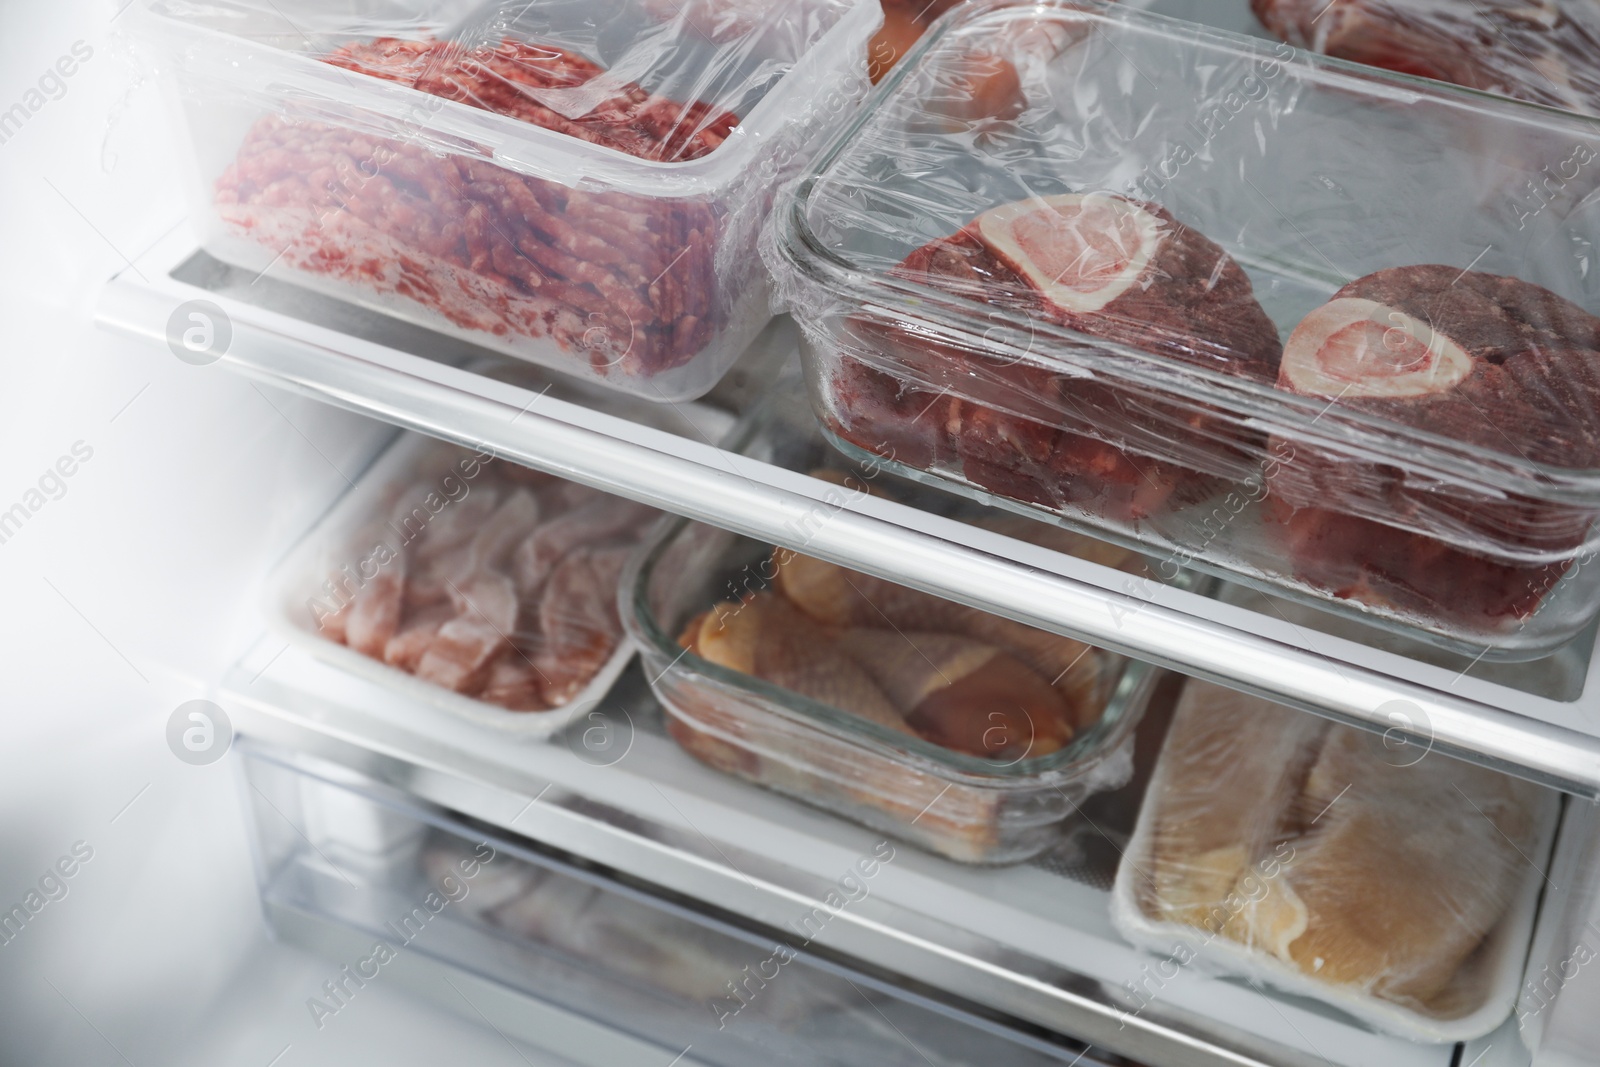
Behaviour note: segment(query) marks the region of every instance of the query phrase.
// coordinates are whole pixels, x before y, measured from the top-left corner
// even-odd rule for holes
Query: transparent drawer
[[[365,936],[330,962],[330,981],[313,1001],[313,1013],[335,1015],[404,958],[409,968],[418,958],[480,976],[535,1005],[549,1006],[630,1037],[641,1067],[672,1063],[940,1067],[992,1062],[1029,1067],[1053,1064],[1125,1064],[1123,1060],[1093,1058],[1082,1046],[1047,1041],[919,994],[810,951],[800,915],[790,928],[737,926],[639,884],[496,830],[415,803],[331,765],[294,766],[272,751],[244,742],[244,761],[266,912],[283,928],[321,919]],[[861,856],[854,882],[867,892],[879,864],[893,858],[894,845],[882,841],[877,854]],[[617,1063],[615,1053],[597,1053],[593,1062]]]

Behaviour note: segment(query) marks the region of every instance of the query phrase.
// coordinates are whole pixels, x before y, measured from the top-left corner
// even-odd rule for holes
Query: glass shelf
[[[174,312],[188,301],[208,300],[227,316],[231,342],[211,370],[236,373],[426,434],[490,448],[502,456],[714,525],[817,556],[1335,719],[1379,730],[1591,798],[1600,797],[1600,689],[1595,683],[1594,628],[1553,657],[1532,664],[1496,665],[1452,657],[1234,587],[1209,595],[1166,587],[1135,588],[1124,574],[896,503],[864,496],[840,503],[832,484],[727,451],[690,418],[685,434],[659,428],[661,406],[548,379],[531,367],[314,293],[228,267],[198,251],[182,226],[107,284],[97,315],[106,328],[164,345]],[[711,398],[736,409],[762,392],[793,354],[794,329],[780,318]]]

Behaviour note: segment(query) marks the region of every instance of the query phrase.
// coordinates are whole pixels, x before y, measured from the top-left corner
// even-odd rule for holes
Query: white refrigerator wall
[[[304,1003],[330,974],[328,962],[270,943],[260,915],[233,762],[189,767],[167,749],[165,723],[177,705],[198,695],[260,630],[254,589],[276,556],[363,466],[388,429],[93,330],[89,314],[102,282],[183,218],[161,103],[117,42],[116,3],[5,1],[0,46],[0,314],[0,512],[11,516],[0,530],[0,715],[0,908],[23,907],[29,919],[0,945],[0,1064],[139,1064],[341,1064],[467,1058],[487,1064],[527,1062],[490,1030],[420,1007],[403,993],[378,986],[318,1031]]]

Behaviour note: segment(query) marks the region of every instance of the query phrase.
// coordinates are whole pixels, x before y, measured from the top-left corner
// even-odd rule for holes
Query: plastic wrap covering
[[[1112,919],[1130,940],[1189,965],[1260,980],[1328,1002],[1382,1028],[1419,1040],[1456,1041],[1487,1033],[1505,1019],[1515,1000],[1554,825],[1558,798],[1532,784],[1431,752],[1427,741],[1356,730],[1193,679],[1184,690],[1117,878]]]
[[[1600,318],[1600,276],[1592,268],[1593,212],[1578,199],[1532,195],[1534,177],[1600,165],[1600,133],[1552,112],[1298,54],[1289,48],[1105,4],[1012,6],[980,1],[946,17],[885,81],[886,95],[820,158],[772,230],[768,255],[802,329],[813,400],[826,429],[850,455],[873,453],[1032,514],[1103,531],[1177,565],[1196,565],[1474,653],[1532,657],[1571,637],[1600,604],[1592,558],[1600,493]]]
[[[961,0],[881,0],[884,19],[882,26],[871,42],[869,48],[869,73],[873,82],[878,82],[905,54],[935,20]]]
[[[1444,81],[1590,115],[1600,114],[1600,11],[1591,0],[1475,0],[1466,4],[1445,0],[1252,0],[1251,6],[1266,28],[1288,42],[1334,56],[1399,72]]]
[[[313,652],[479,721],[523,733],[546,735],[564,726],[567,711],[589,704],[606,690],[630,657],[616,611],[616,590],[625,561],[658,513],[641,505],[475,452],[417,437],[402,438],[294,551],[273,579],[268,613],[285,636]]]
[[[848,115],[866,87],[866,42],[881,17],[873,0],[801,0],[778,7],[714,0],[547,0],[429,5],[384,18],[387,7],[344,0],[286,5],[145,0],[143,22],[176,86],[196,154],[194,217],[207,248],[229,262],[285,277],[536,362],[657,399],[679,400],[704,393],[744,349],[771,314],[755,241],[776,184],[797,167],[816,138]]]
[[[1048,847],[1085,795],[1124,784],[1130,772],[1130,736],[1148,695],[1150,669],[1112,653],[811,557],[692,523],[676,521],[660,532],[625,579],[630,601],[623,610],[675,739],[695,756],[716,767],[965,862],[994,864],[1021,861]],[[1149,562],[1127,550],[1022,519],[989,517],[983,524],[1001,533],[1148,578]],[[813,473],[839,485],[839,498],[919,492],[876,471],[836,463]],[[830,506],[820,506],[814,521],[824,521]]]

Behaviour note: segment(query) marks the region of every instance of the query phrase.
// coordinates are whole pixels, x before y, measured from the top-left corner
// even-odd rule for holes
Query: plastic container
[[[867,91],[866,42],[882,20],[876,0],[796,0],[777,8],[718,0],[435,0],[416,5],[300,0],[271,3],[138,0],[139,34],[151,43],[190,137],[192,224],[210,254],[552,368],[654,399],[680,401],[709,390],[769,319],[768,284],[754,243],[775,189]]]
[[[1600,274],[1588,268],[1597,205],[1526,190],[1544,166],[1600,166],[1600,127],[1550,110],[1325,58],[1262,41],[1095,2],[1017,6],[989,1],[952,10],[883,82],[868,108],[818,158],[772,226],[768,255],[805,337],[803,352],[817,416],[848,455],[878,454],[958,490],[995,495],[1011,507],[1477,655],[1529,659],[1568,641],[1600,607],[1593,522],[1600,502],[1600,326]],[[1540,326],[1541,357],[1506,321]]]
[[[765,543],[685,520],[669,518],[635,557],[623,579],[622,616],[641,652],[644,670],[665,710],[668,733],[693,755],[717,768],[962,862],[986,864],[1018,863],[1050,847],[1087,795],[1123,785],[1131,772],[1131,735],[1149,696],[1154,670],[1105,651],[1079,646],[1062,678],[1099,716],[1056,751],[1031,756],[1034,740],[1049,733],[1041,718],[1018,726],[990,714],[996,742],[1027,734],[1027,745],[997,747],[992,755],[960,751],[861,717],[822,701],[710,660],[679,643],[688,626],[717,604],[748,595],[783,598]],[[810,427],[801,435],[786,423],[786,405],[772,403],[742,427],[744,452],[805,469],[809,460],[830,458]],[[881,634],[910,642],[947,686],[965,680],[922,632],[945,631],[918,602],[898,608],[863,575],[852,579],[882,615]],[[837,460],[818,474],[843,486],[843,492],[906,493],[944,504],[937,495]],[[1081,552],[1104,563],[1108,553],[1137,568],[1143,558],[1086,540]],[[831,673],[839,664],[807,656],[806,667]],[[743,624],[742,611],[725,602],[731,627]],[[760,632],[763,640],[782,640],[790,634],[740,629],[739,634]]]
[[[363,877],[381,878],[416,865],[426,828],[390,810],[366,802],[357,794],[315,778],[307,777],[301,780],[301,802],[305,815],[303,830],[306,843],[337,869]]]
[[[1268,31],[1293,44],[1344,59],[1447,82],[1588,115],[1600,114],[1600,58],[1595,54],[1600,25],[1592,6],[1580,0],[1547,0],[1533,9],[1518,0],[1487,0],[1458,8],[1420,0],[1357,0],[1329,5],[1318,0],[1252,0],[1251,7]]]
[[[328,663],[377,682],[407,698],[526,740],[543,739],[558,732],[607,693],[634,653],[611,610],[622,562],[658,513],[638,505],[422,436],[405,434],[396,442],[285,558],[268,580],[265,608],[269,625],[286,640]],[[399,617],[373,610],[368,630],[359,631],[354,616],[375,593],[387,596]],[[528,547],[541,530],[550,540],[535,553]],[[466,537],[454,548],[434,548],[458,534]],[[455,569],[469,555],[482,566]]]
[[[1261,983],[1327,1003],[1380,1030],[1421,1042],[1465,1042],[1498,1028],[1516,1003],[1559,813],[1557,793],[1452,759],[1423,746],[1333,723],[1269,702],[1189,680],[1116,875],[1111,919],[1123,936],[1163,958],[1151,971],[1170,981],[1176,969],[1192,966]]]

